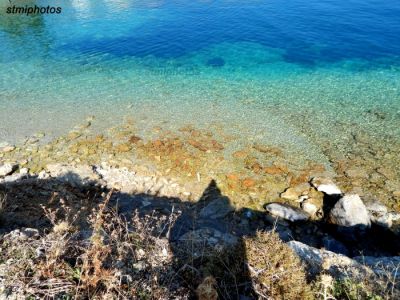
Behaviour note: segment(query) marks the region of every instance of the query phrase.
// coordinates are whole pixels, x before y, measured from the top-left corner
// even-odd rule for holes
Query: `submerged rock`
[[[346,195],[340,199],[334,206],[330,212],[329,220],[332,223],[339,226],[350,227],[356,226],[361,227],[370,227],[370,218],[367,209],[359,196],[355,194],[352,195]]]
[[[267,212],[272,215],[276,217],[278,217],[291,222],[304,221],[308,220],[310,217],[310,215],[300,209],[286,204],[276,203],[270,203],[264,206],[264,207]]]
[[[219,57],[214,57],[216,58],[212,58],[207,61],[207,65],[213,67],[221,67],[225,65],[225,63],[224,59],[223,59]]]
[[[304,193],[308,192],[308,191],[310,187],[308,183],[303,183],[305,184],[300,184],[293,187],[291,187],[287,189],[282,193],[280,195],[281,198],[292,201],[297,201]]]
[[[2,152],[6,153],[14,151],[16,148],[15,146],[6,146],[2,148],[0,152]]]

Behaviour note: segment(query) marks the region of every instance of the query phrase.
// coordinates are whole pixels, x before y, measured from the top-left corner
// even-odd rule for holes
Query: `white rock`
[[[400,213],[392,212],[388,213],[388,215],[390,215],[391,220],[394,222],[396,222],[400,220]]]
[[[21,168],[19,173],[25,175],[27,175],[29,171],[28,168]]]
[[[387,207],[377,201],[372,201],[366,204],[367,211],[368,210],[371,222],[383,227],[390,228],[392,225],[392,215],[388,213]]]
[[[311,183],[318,191],[322,192],[327,195],[340,195],[343,193],[342,192],[333,181],[327,178],[314,177],[311,182]]]
[[[264,206],[265,210],[272,215],[292,222],[309,220],[308,219],[311,217],[307,213],[300,209],[289,205],[278,203],[270,203]]]
[[[375,214],[382,215],[387,213],[388,211],[386,206],[382,204],[377,201],[371,201],[370,203],[366,203],[365,205],[367,209],[370,213]]]
[[[27,178],[27,175],[19,173],[14,173],[14,174],[7,176],[3,178],[0,178],[0,183],[10,183],[22,180],[23,179]]]
[[[364,204],[359,196],[355,194],[351,195],[346,195],[339,199],[330,212],[330,221],[334,224],[341,226],[347,227],[356,226],[370,226],[370,218],[367,210]]]
[[[0,176],[6,176],[11,174],[17,167],[17,165],[16,164],[6,163],[0,166]]]
[[[302,201],[301,207],[303,210],[312,216],[316,215],[318,211],[318,210],[317,206],[313,204],[306,201],[304,201],[303,203]]]
[[[38,177],[38,179],[42,179],[41,180],[49,178],[50,176],[47,172],[43,170],[44,171],[39,172]]]

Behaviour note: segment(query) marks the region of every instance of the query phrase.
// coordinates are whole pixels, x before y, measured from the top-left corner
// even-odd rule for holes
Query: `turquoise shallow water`
[[[5,9],[10,5],[8,0],[0,0],[0,140],[15,142],[38,131],[45,131],[49,137],[65,133],[89,115],[96,115],[95,129],[101,130],[120,123],[129,116],[135,119],[139,129],[145,131],[153,126],[175,129],[188,123],[201,127],[220,127],[241,137],[240,143],[260,141],[283,146],[290,150],[318,160],[325,160],[319,145],[327,140],[344,141],[353,131],[366,131],[372,139],[385,136],[391,141],[400,142],[400,5],[398,1],[351,0],[345,3],[339,0],[319,1],[209,1],[91,1],[80,0],[55,2],[64,9],[60,15],[25,16],[5,14]],[[29,5],[48,5],[50,1],[24,1]]]

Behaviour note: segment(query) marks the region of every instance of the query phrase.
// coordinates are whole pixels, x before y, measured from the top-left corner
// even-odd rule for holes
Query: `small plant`
[[[253,283],[253,288],[256,294],[262,299],[312,299],[313,297],[310,287],[307,283],[306,278],[305,271],[299,259],[291,249],[281,241],[278,235],[274,231],[268,232],[258,232],[254,238],[249,238],[245,239],[245,243],[247,256],[247,263]]]

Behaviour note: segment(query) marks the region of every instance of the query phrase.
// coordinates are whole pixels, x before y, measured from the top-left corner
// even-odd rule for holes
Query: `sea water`
[[[188,124],[201,128],[214,126],[241,137],[241,143],[262,141],[269,144],[278,145],[316,159],[325,159],[320,147],[323,142],[345,140],[351,132],[364,131],[374,144],[374,137],[386,136],[388,140],[400,142],[400,2],[396,0],[323,0],[266,1],[216,0],[126,0],[16,1],[0,0],[0,141],[15,143],[36,132],[43,131],[49,138],[63,134],[90,115],[94,115],[97,130],[106,129],[129,118],[135,120],[144,137],[152,126],[161,126],[173,130]],[[25,4],[59,6],[63,11],[59,14],[27,15],[6,14],[6,7]]]

